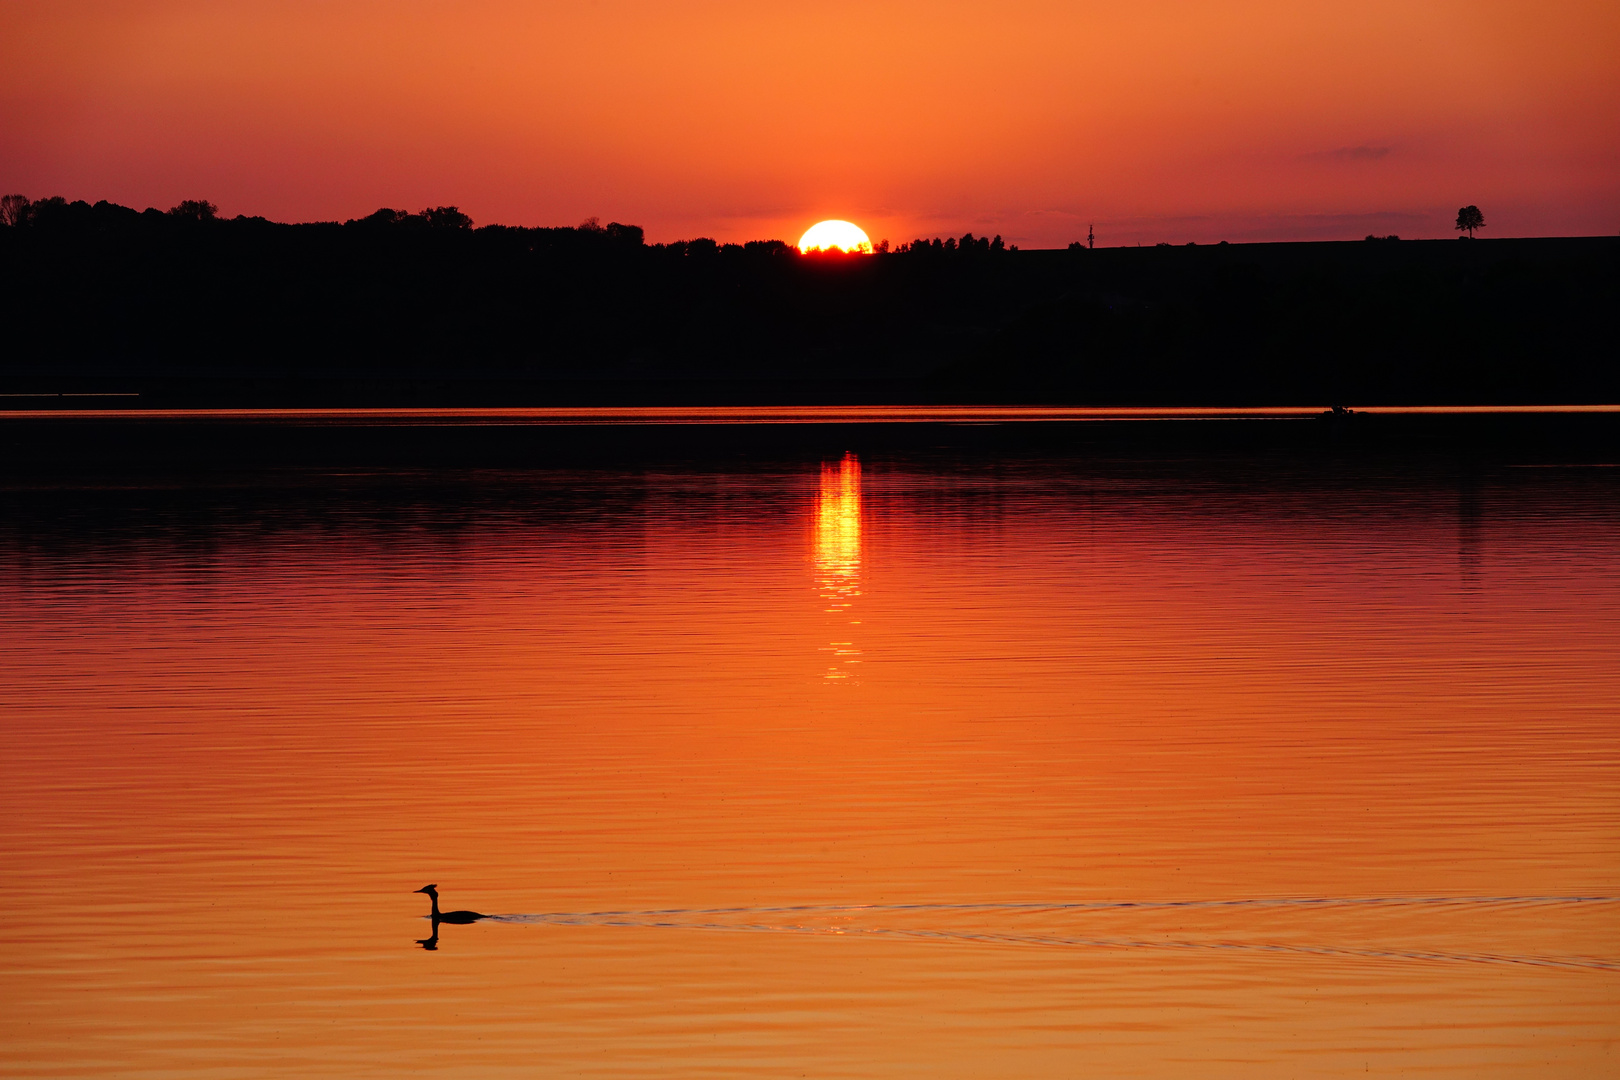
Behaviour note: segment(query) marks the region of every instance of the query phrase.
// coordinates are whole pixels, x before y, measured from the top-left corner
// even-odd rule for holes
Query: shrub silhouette
[[[783,240],[773,239],[749,241],[745,242],[742,246],[745,253],[751,254],[777,256],[789,256],[797,253],[797,248]]]
[[[407,227],[445,229],[472,229],[472,219],[454,206],[441,206],[422,210],[418,215],[391,208],[381,208],[361,219],[351,219],[345,224],[372,227]]]
[[[207,200],[184,200],[169,210],[168,214],[172,217],[186,221],[203,222],[216,220],[218,216],[218,207]]]
[[[441,206],[429,209],[425,209],[419,216],[425,226],[434,228],[470,229],[473,223],[471,217],[461,212],[457,206]]]
[[[683,255],[698,257],[718,255],[720,248],[718,242],[711,238],[699,237],[686,241],[679,241],[669,246],[673,249],[678,249]]]

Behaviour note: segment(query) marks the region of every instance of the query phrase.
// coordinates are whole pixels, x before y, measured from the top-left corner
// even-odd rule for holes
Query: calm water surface
[[[1137,462],[1042,455],[892,452],[511,472],[284,472],[232,478],[11,485],[0,496],[0,795],[7,917],[0,925],[0,1073],[10,1076],[233,1077],[1320,1077],[1404,1073],[1464,1077],[1591,1077],[1620,1071],[1620,470],[1335,466],[1255,460]],[[435,881],[450,907],[503,916],[430,934],[419,887]]]

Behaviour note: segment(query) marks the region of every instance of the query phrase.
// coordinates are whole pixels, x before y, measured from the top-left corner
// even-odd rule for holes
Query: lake
[[[0,929],[0,1074],[23,1077],[1320,1077],[1404,1073],[1443,1077],[1589,1077],[1615,1071],[1620,1008],[1620,471],[1604,462],[1252,451],[1183,453],[865,437],[852,429],[769,445],[649,455],[578,453],[520,467],[284,465],[8,475],[0,492],[0,842],[9,915]],[[466,925],[428,923],[427,883],[452,907],[498,916]]]

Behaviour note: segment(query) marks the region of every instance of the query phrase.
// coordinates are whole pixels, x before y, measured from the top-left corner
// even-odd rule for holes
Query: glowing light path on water
[[[824,613],[837,621],[837,637],[825,647],[833,658],[825,677],[836,680],[851,677],[850,665],[859,663],[860,651],[853,641],[851,627],[860,623],[852,617],[855,600],[861,596],[862,546],[861,466],[855,454],[847,453],[837,465],[824,463],[815,508],[814,537],[814,562],[818,591],[825,605]]]

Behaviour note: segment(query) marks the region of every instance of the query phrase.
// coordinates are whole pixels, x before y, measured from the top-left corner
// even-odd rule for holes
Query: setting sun
[[[868,235],[853,223],[841,220],[827,220],[815,224],[802,235],[798,245],[801,252],[837,250],[847,253],[872,254],[873,247]]]

